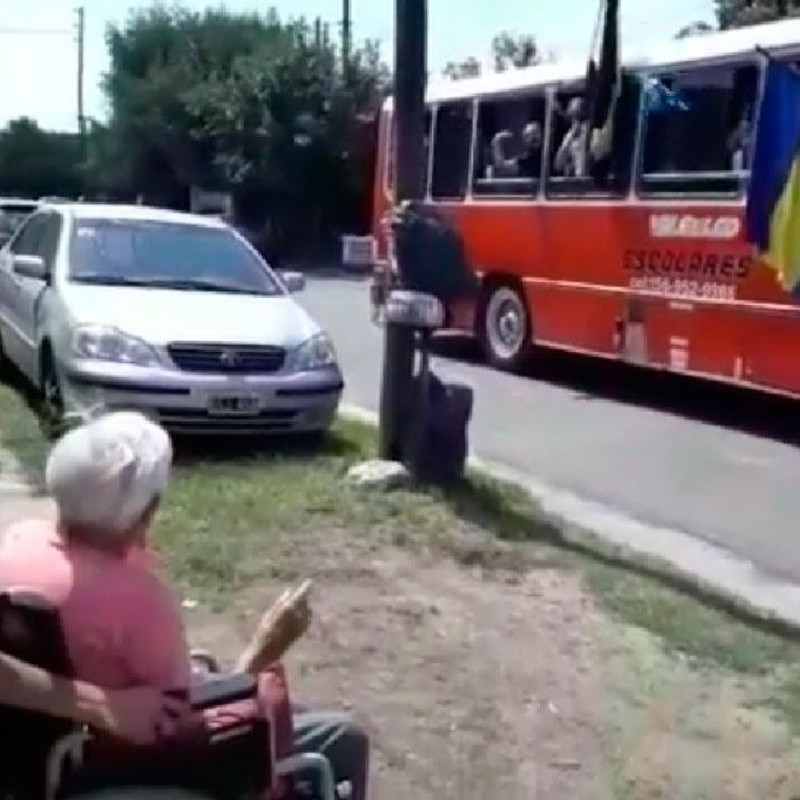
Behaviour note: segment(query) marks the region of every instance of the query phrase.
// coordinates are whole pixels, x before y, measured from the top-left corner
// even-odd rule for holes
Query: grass
[[[737,672],[758,674],[776,664],[800,662],[800,643],[790,635],[778,635],[769,624],[742,619],[722,602],[706,596],[698,589],[695,594],[680,585],[680,579],[659,573],[656,567],[631,565],[612,555],[592,550],[591,539],[565,537],[557,523],[547,518],[524,490],[481,475],[471,475],[468,484],[450,495],[451,506],[457,514],[476,520],[504,541],[526,545],[522,553],[516,553],[510,561],[527,567],[531,562],[529,543],[555,548],[558,555],[554,562],[580,571],[587,585],[606,610],[626,623],[641,627],[657,635],[672,647],[700,661],[711,662]]]
[[[453,490],[401,491],[378,496],[344,485],[343,477],[350,464],[372,453],[374,432],[362,425],[340,421],[322,447],[311,449],[296,443],[278,442],[255,450],[228,442],[222,447],[179,445],[175,475],[161,513],[155,540],[184,591],[214,607],[224,607],[235,594],[267,576],[293,579],[301,555],[314,550],[322,566],[343,535],[355,544],[356,561],[387,542],[418,550],[446,550],[464,562],[489,569],[552,566],[577,570],[602,606],[617,619],[655,633],[668,647],[696,660],[742,674],[763,676],[769,689],[762,700],[779,710],[800,734],[800,646],[789,639],[682,592],[673,585],[572,546],[565,546],[558,525],[546,517],[524,492],[475,474]],[[15,387],[0,383],[0,442],[17,456],[33,481],[40,480],[47,447],[47,432]]]
[[[51,430],[39,414],[39,402],[25,391],[20,379],[15,374],[12,380],[2,373],[0,367],[0,444],[16,457],[30,482],[37,487],[43,486],[43,467],[50,442]]]

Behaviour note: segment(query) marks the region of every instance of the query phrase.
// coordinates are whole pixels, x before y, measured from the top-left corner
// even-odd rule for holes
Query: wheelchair
[[[250,675],[224,675],[209,653],[195,652],[193,658],[202,664],[206,677],[191,688],[190,703],[198,718],[197,732],[144,748],[114,742],[70,721],[0,705],[0,728],[4,733],[4,746],[0,750],[0,796],[1,800],[224,800],[338,800],[333,770],[327,758],[317,753],[300,753],[278,760],[274,727],[259,700],[260,680]],[[41,596],[22,590],[0,592],[0,651],[61,676],[72,676],[56,610]],[[315,776],[313,791],[296,779],[300,776]]]

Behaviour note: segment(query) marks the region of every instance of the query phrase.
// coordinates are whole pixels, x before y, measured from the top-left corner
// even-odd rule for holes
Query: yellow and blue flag
[[[777,273],[784,288],[800,300],[800,76],[792,65],[769,59],[763,99],[758,122],[746,214],[748,240],[756,246],[760,255]]]

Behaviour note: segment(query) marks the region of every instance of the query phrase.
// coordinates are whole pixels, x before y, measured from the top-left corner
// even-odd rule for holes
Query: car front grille
[[[179,369],[189,372],[213,374],[270,374],[279,371],[285,363],[286,352],[283,348],[271,346],[251,345],[181,344],[170,344],[167,349],[171,359]]]

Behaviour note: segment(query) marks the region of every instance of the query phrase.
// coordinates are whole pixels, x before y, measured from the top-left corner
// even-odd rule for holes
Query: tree
[[[83,177],[80,166],[80,145],[78,135],[43,131],[34,120],[24,117],[10,122],[4,131],[0,132],[0,194],[4,194],[36,198],[47,194],[77,198],[83,191]]]
[[[796,16],[800,16],[800,3],[796,0],[716,0],[716,9],[720,28],[725,29],[762,23]]]
[[[471,56],[461,62],[449,62],[444,69],[444,75],[454,80],[478,77],[481,73],[481,65],[477,58]]]
[[[676,38],[681,39],[691,37],[691,36],[702,35],[713,32],[714,30],[713,26],[704,21],[696,21],[680,29],[676,35]]]
[[[538,46],[534,37],[527,35],[513,35],[507,32],[502,32],[492,40],[492,49],[496,71],[501,72],[511,69],[520,68],[535,65],[542,60]]]
[[[527,35],[514,35],[504,31],[493,38],[492,43],[492,51],[495,71],[500,72],[534,65],[544,61],[534,37]],[[460,79],[476,77],[481,74],[481,65],[478,59],[471,56],[460,62],[449,62],[443,70],[445,76],[452,79]]]
[[[131,15],[123,26],[110,28],[107,36],[111,66],[103,82],[112,113],[107,131],[98,133],[93,154],[113,172],[115,192],[131,197],[141,193],[147,201],[185,207],[190,186],[233,191],[239,216],[251,228],[264,229],[268,222],[275,239],[304,241],[352,224],[367,205],[369,170],[365,170],[362,148],[390,78],[375,44],[369,42],[352,52],[346,76],[342,74],[341,61],[324,25],[300,19],[282,22],[273,10],[264,15],[209,11],[198,13],[158,5]]]

